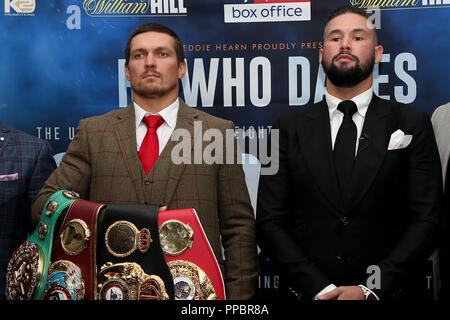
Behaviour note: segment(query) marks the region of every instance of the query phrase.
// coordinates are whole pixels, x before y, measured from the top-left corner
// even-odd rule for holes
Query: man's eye
[[[340,38],[338,37],[334,37],[330,40],[332,41],[336,41],[335,42],[340,40]]]
[[[142,53],[138,53],[134,55],[134,58],[138,59],[143,58],[144,55]]]
[[[164,57],[168,55],[167,54],[166,52],[162,52],[161,51],[160,56]]]
[[[359,41],[363,40],[363,38],[358,36],[357,36],[353,38],[355,39],[353,40]]]

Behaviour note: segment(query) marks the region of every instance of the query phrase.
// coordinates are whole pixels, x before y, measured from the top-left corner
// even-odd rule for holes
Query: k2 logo
[[[34,12],[36,5],[35,0],[4,0],[4,5],[5,13],[11,13],[11,9],[12,9],[17,13],[27,14],[32,13]]]

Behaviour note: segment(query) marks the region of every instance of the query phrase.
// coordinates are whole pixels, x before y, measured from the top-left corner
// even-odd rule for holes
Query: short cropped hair
[[[181,40],[178,36],[173,30],[166,26],[158,23],[147,23],[140,26],[132,33],[127,42],[125,50],[126,65],[128,65],[130,58],[131,42],[134,37],[139,34],[147,32],[155,32],[164,33],[170,36],[174,39],[175,45],[175,49],[178,63],[184,62],[184,51],[183,44]]]
[[[325,31],[327,27],[329,22],[333,19],[339,16],[344,14],[349,13],[357,14],[364,17],[369,21],[370,16],[369,15],[364,9],[358,7],[350,6],[352,5],[349,5],[338,8],[332,12],[330,14],[327,19],[326,24],[324,30],[324,39],[325,37]],[[377,33],[375,29],[372,30],[374,30],[375,40],[377,43]]]
[[[370,17],[369,16],[365,10],[361,8],[349,5],[347,6],[346,6],[338,8],[331,13],[328,17],[327,19],[327,23],[336,17],[347,13],[352,13],[360,15],[368,19]]]

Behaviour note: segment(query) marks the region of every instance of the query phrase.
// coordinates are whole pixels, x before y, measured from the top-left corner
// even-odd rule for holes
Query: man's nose
[[[348,36],[344,36],[346,37],[343,37],[341,44],[341,51],[351,51],[351,38]]]
[[[146,68],[152,68],[156,66],[156,60],[153,54],[148,54],[146,58],[145,63]]]

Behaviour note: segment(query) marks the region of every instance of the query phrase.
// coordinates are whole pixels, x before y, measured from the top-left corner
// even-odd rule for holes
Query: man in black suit
[[[284,297],[326,300],[346,300],[418,298],[427,281],[421,272],[425,263],[435,248],[441,229],[442,187],[439,156],[429,116],[407,105],[380,99],[372,93],[373,66],[381,60],[383,49],[377,42],[376,34],[364,10],[352,7],[343,7],[330,14],[324,33],[324,47],[319,52],[319,61],[327,74],[325,100],[295,111],[277,122],[272,129],[279,129],[279,171],[275,176],[261,176],[258,198],[257,219],[257,232],[259,247],[280,272],[280,294]]]

